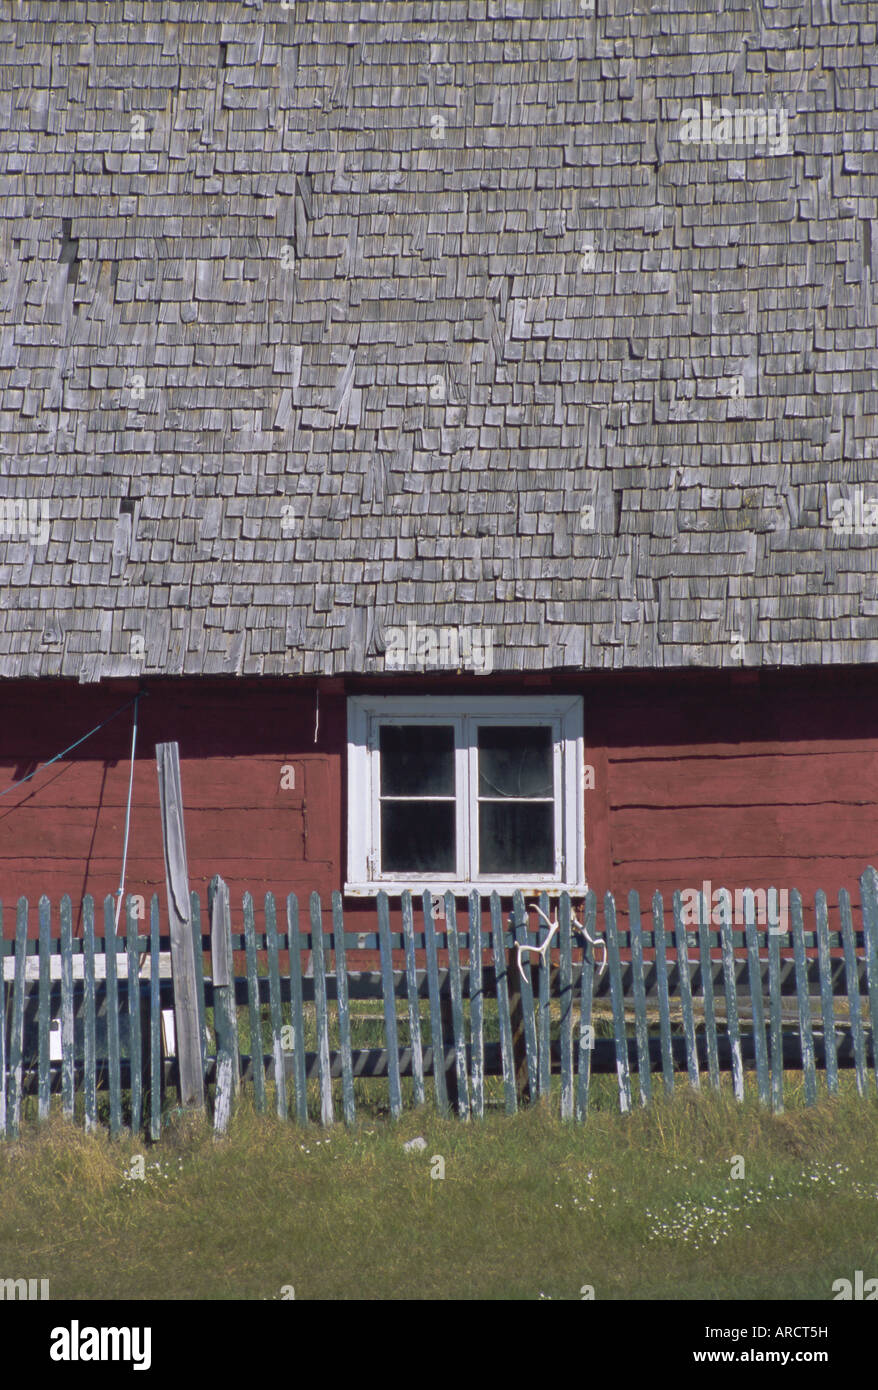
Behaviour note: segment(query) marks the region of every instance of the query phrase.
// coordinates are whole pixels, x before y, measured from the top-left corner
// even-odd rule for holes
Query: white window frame
[[[585,892],[584,764],[583,697],[536,695],[532,697],[506,696],[351,696],[348,700],[348,854],[345,893],[354,896],[373,896],[381,890],[395,895],[405,890],[452,889],[457,893],[497,891],[505,896],[519,889],[528,892]],[[555,788],[555,833],[556,861],[554,873],[512,876],[476,875],[471,869],[477,862],[477,763],[461,740],[455,736],[455,796],[457,804],[457,865],[455,873],[436,874],[382,875],[378,870],[380,836],[378,731],[382,721],[397,723],[447,723],[467,719],[500,724],[548,724],[552,727]]]

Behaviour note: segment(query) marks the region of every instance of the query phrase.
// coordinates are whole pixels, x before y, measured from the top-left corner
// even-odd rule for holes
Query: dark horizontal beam
[[[385,1048],[353,1050],[353,1076],[361,1078],[387,1077],[389,1053]],[[615,1043],[613,1039],[596,1039],[591,1058],[591,1073],[615,1075],[617,1070]],[[800,1042],[797,1033],[785,1033],[782,1039],[783,1071],[801,1070],[803,1065]],[[485,1043],[485,1076],[503,1075],[500,1043]],[[839,1033],[838,1038],[838,1062],[840,1069],[852,1068],[855,1064],[851,1034]],[[675,1036],[670,1040],[675,1073],[687,1073],[685,1038]],[[732,1071],[731,1045],[727,1036],[718,1035],[717,1046],[720,1071]],[[741,1051],[745,1070],[755,1070],[755,1046],[752,1034],[742,1034]],[[649,1038],[650,1071],[658,1073],[662,1070],[661,1043],[659,1038]],[[177,1059],[166,1059],[163,1063],[164,1086],[173,1088],[177,1083]],[[37,1094],[38,1076],[36,1067],[23,1071],[23,1094]],[[825,1070],[826,1048],[822,1034],[814,1033],[815,1062],[818,1068]],[[412,1050],[406,1047],[398,1050],[400,1075],[412,1076]],[[708,1071],[707,1043],[704,1035],[695,1035],[700,1070]],[[318,1078],[318,1053],[306,1052],[306,1075],[310,1080]],[[55,1061],[50,1068],[52,1092],[61,1092],[61,1064]],[[107,1088],[107,1061],[98,1060],[97,1083],[100,1092]],[[341,1054],[333,1051],[330,1055],[331,1075],[337,1079],[342,1076]],[[424,1073],[432,1076],[434,1068],[433,1048],[426,1046],[423,1051]],[[551,1045],[551,1071],[560,1074],[560,1044],[554,1041]],[[130,1063],[123,1059],[120,1065],[121,1089],[130,1089]],[[628,1042],[628,1061],[633,1074],[637,1068],[636,1042],[631,1038]],[[241,1056],[243,1081],[252,1080],[252,1058]],[[445,1053],[445,1072],[452,1073],[455,1067],[455,1050],[450,1046]],[[207,1059],[205,1082],[215,1082],[216,1058]],[[294,1076],[292,1053],[284,1053],[284,1067],[287,1077]],[[84,1081],[82,1065],[77,1063],[75,1070],[75,1085],[78,1093]],[[266,1055],[263,1061],[270,1078],[273,1065],[271,1057]],[[467,1047],[467,1070],[471,1075],[471,1049]]]

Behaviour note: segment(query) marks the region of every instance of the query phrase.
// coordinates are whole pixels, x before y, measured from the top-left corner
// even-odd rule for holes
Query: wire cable
[[[56,762],[107,725],[121,713],[139,700],[139,694],[118,709],[105,720],[85,735],[50,759],[45,763],[39,765],[33,772],[13,783],[0,794],[1,798],[17,787],[32,779],[40,771]]]
[[[129,840],[131,807],[132,803],[133,781],[138,727],[138,705],[140,694],[135,697],[132,736],[128,793],[126,811],[123,856],[119,887],[116,894],[118,900],[116,910],[115,931],[118,935],[119,921],[123,899]]]

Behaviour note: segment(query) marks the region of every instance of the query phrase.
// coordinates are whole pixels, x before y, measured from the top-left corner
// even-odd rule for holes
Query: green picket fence
[[[760,1101],[782,1110],[785,1073],[796,1072],[809,1105],[817,1101],[820,1072],[828,1095],[838,1092],[840,1069],[853,1068],[860,1096],[878,1093],[875,1040],[878,1021],[878,875],[871,867],[861,876],[857,925],[847,890],[837,896],[839,930],[831,933],[826,894],[815,895],[815,931],[804,930],[801,894],[789,892],[789,924],[761,920],[754,897],[745,895],[743,921],[736,920],[731,894],[718,894],[715,908],[701,898],[694,928],[677,892],[667,909],[658,892],[644,921],[637,893],[629,894],[627,928],[619,927],[614,899],[588,893],[577,917],[570,897],[513,898],[511,914],[498,898],[402,894],[394,903],[378,894],[374,930],[345,930],[341,894],[333,894],[327,921],[318,894],[311,895],[305,924],[294,894],[281,907],[266,893],[258,926],[253,896],[243,895],[243,932],[231,932],[226,885],[214,879],[206,903],[213,932],[203,936],[200,897],[192,893],[190,923],[195,949],[195,987],[175,990],[156,897],[143,923],[128,899],[124,933],[114,933],[114,899],[103,904],[103,933],[98,935],[93,900],[83,899],[80,931],[74,934],[71,898],[61,898],[56,925],[48,898],[40,899],[34,938],[26,899],[17,904],[15,937],[0,946],[0,1137],[19,1135],[25,1098],[35,1098],[37,1119],[49,1117],[54,1092],[66,1117],[159,1138],[180,1081],[172,1021],[186,1006],[196,1012],[201,1066],[216,1128],[225,1129],[236,1097],[247,1086],[257,1107],[303,1123],[355,1122],[364,1082],[380,1083],[391,1118],[432,1098],[439,1111],[478,1118],[494,1103],[511,1113],[538,1100],[559,1107],[563,1119],[586,1119],[594,1074],[616,1075],[620,1110],[632,1108],[635,1075],[641,1104],[650,1103],[658,1077],[669,1095],[683,1073],[690,1087],[719,1086],[726,1071],[737,1099],[744,1099],[744,1071],[753,1070]],[[356,1005],[369,1001],[367,1045],[355,1045]]]

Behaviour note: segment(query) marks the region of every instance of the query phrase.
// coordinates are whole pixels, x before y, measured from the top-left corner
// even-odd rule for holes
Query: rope
[[[122,906],[128,852],[133,783],[138,725],[138,705],[140,694],[134,698],[134,709],[128,793],[126,811],[123,856],[119,887],[116,894],[118,900],[116,909],[115,932],[118,933],[119,920]]]
[[[13,783],[0,794],[1,798],[17,787],[32,779],[40,771],[56,762],[96,733],[108,724],[127,708],[136,703],[140,696],[140,694],[119,708],[105,720],[88,733],[47,761],[36,768],[33,772]]]

